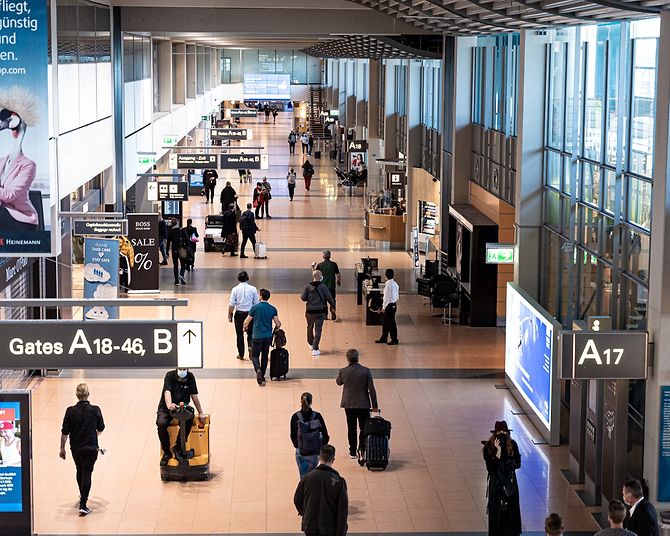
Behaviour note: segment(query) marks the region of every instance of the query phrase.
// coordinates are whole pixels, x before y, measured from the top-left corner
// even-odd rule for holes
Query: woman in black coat
[[[522,532],[518,485],[515,471],[521,467],[521,458],[517,443],[511,439],[509,430],[506,421],[497,421],[491,436],[488,441],[484,442],[483,454],[488,474],[488,480],[487,495],[488,499],[487,508],[489,523],[488,536],[519,536]]]

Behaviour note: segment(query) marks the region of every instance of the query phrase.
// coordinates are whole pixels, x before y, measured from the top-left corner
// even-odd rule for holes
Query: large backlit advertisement
[[[506,319],[505,370],[507,378],[513,383],[515,393],[520,394],[544,428],[543,432],[547,435],[552,431],[555,405],[556,363],[557,337],[560,327],[554,319],[514,283],[507,283]]]
[[[290,76],[279,74],[244,74],[243,97],[246,100],[290,100],[291,96],[290,91]]]
[[[45,255],[52,251],[49,210],[53,200],[58,199],[49,174],[48,92],[47,19],[47,0],[30,0],[23,2],[0,2],[0,112],[0,256]]]
[[[31,436],[30,413],[30,393],[26,391],[0,391],[0,528],[0,534],[10,536],[28,536],[32,535],[31,486]]]

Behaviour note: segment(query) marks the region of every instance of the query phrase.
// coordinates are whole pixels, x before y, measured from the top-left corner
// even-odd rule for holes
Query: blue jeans
[[[299,472],[301,478],[306,474],[315,468],[318,464],[318,454],[316,455],[302,456],[296,447],[296,462],[298,466]]]

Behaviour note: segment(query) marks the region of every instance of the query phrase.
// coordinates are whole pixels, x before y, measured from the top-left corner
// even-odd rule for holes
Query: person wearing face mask
[[[312,281],[306,286],[301,295],[301,300],[306,303],[307,341],[314,357],[320,356],[319,344],[321,337],[323,324],[325,320],[328,310],[329,303],[332,310],[335,314],[335,302],[327,286],[322,282],[323,278],[321,271],[315,269],[312,273]]]
[[[204,424],[206,420],[199,398],[195,376],[188,369],[178,368],[166,373],[157,412],[156,424],[163,454],[160,465],[165,467],[173,454],[178,460],[185,456],[177,442],[171,452],[168,428],[173,418],[173,412],[177,410],[181,402],[191,413],[195,412],[189,404],[192,399],[197,409],[200,422]],[[187,441],[193,422],[193,417],[185,421],[185,433]]]

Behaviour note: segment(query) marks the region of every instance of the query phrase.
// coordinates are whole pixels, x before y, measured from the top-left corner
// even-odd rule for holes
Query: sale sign
[[[128,221],[128,238],[133,246],[135,258],[131,273],[131,288],[128,293],[159,293],[159,214],[137,214],[129,213],[127,217]]]

